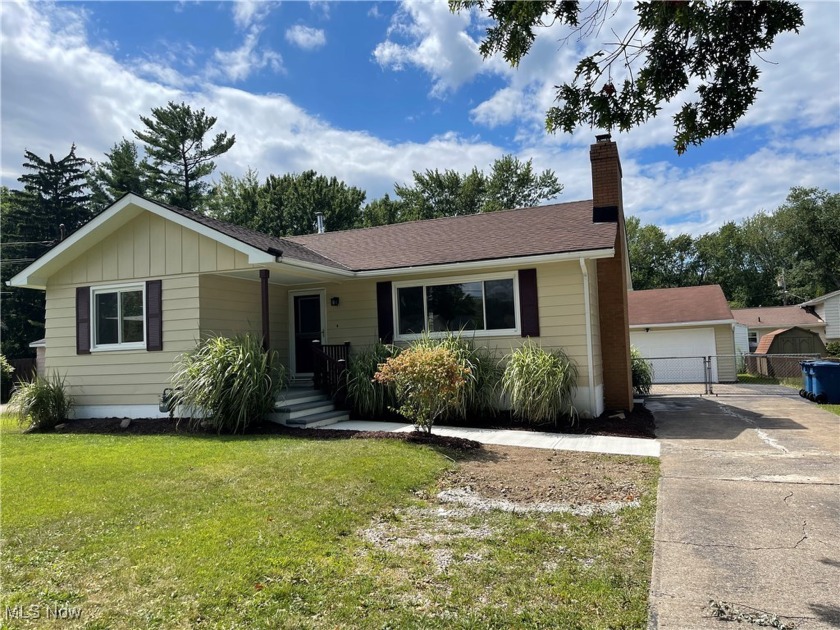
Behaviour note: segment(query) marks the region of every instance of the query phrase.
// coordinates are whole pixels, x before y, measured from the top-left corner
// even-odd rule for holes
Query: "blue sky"
[[[73,141],[80,156],[99,160],[113,144],[140,126],[139,116],[170,100],[185,101],[220,118],[217,127],[236,134],[236,146],[218,161],[218,170],[241,176],[249,166],[264,176],[312,169],[367,190],[369,200],[392,191],[394,182],[410,182],[412,170],[486,168],[506,152],[555,171],[565,187],[560,202],[591,197],[587,148],[600,129],[582,129],[571,135],[547,135],[543,129],[544,112],[553,100],[553,86],[569,78],[578,59],[611,38],[608,34],[560,47],[561,28],[544,29],[520,67],[514,71],[499,58],[482,59],[476,48],[487,19],[477,13],[450,14],[445,2],[144,2],[2,3],[2,58],[0,62],[1,183],[15,187],[25,149],[64,156]],[[614,135],[622,154],[626,211],[673,232],[703,233],[723,223],[780,206],[792,185],[840,188],[840,2],[803,2],[806,24],[799,35],[784,35],[760,65],[762,94],[735,132],[678,156],[673,152],[670,116],[683,98],[666,107],[662,116],[626,134]],[[632,5],[626,2],[619,5],[609,25],[620,32],[632,24]]]

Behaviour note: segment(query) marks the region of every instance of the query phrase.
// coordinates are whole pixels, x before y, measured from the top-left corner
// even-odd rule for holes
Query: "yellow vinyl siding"
[[[203,335],[212,334],[231,336],[245,332],[262,333],[260,282],[216,275],[201,275],[199,280],[200,290],[200,327]]]
[[[75,286],[55,286],[48,284],[46,295],[46,370],[65,376],[71,393],[75,397],[77,405],[111,405],[156,404],[158,395],[168,386],[173,364],[178,355],[193,348],[199,335],[199,277],[195,275],[162,279],[163,303],[163,351],[151,352],[136,350],[93,352],[86,355],[76,355],[76,327]]]
[[[546,349],[562,348],[579,366],[578,385],[588,386],[586,332],[582,275],[577,260],[573,261],[536,265],[540,316],[540,337],[536,340]],[[440,278],[484,275],[479,271],[471,271],[468,275],[462,272],[432,273],[414,276],[397,275],[373,279],[351,280],[338,284],[325,283],[293,288],[299,290],[324,288],[326,292],[326,343],[339,344],[349,341],[353,349],[365,348],[377,340],[377,316],[376,283],[381,280],[394,282]],[[495,351],[500,356],[510,352],[523,343],[521,336],[483,336],[475,338],[476,343]],[[593,307],[593,335],[597,330],[597,301]],[[516,271],[516,266],[486,272],[492,274]],[[596,362],[596,384],[601,382],[600,371],[600,358]],[[331,297],[339,297],[340,306],[330,306]],[[590,271],[590,282],[594,275],[594,265]],[[288,362],[288,351],[284,357]]]
[[[716,351],[718,356],[717,360],[718,380],[721,382],[735,382],[737,379],[737,371],[733,330],[731,324],[714,326],[714,330]]]
[[[586,262],[589,278],[591,327],[594,374],[594,379],[596,387],[603,384],[603,370],[601,348],[599,307],[598,294],[598,287],[596,261],[590,260]]]
[[[247,332],[262,335],[261,286],[259,281],[229,276],[208,274],[200,276],[200,329],[202,335],[215,334],[231,336]],[[277,350],[283,363],[287,365],[288,347],[288,314],[287,291],[286,287],[269,284],[269,323],[270,345],[272,349]]]

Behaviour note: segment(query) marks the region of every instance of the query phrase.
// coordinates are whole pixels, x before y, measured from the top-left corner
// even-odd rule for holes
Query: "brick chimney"
[[[617,146],[608,134],[596,136],[596,141],[590,148],[590,154],[593,194],[593,223],[616,223],[615,254],[613,258],[597,260],[597,272],[601,347],[603,364],[605,408],[613,410],[632,410],[633,404],[627,291],[630,286],[629,267],[627,256],[622,190],[622,172]]]

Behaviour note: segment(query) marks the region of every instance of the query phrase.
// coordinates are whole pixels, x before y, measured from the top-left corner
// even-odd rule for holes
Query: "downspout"
[[[596,402],[596,389],[594,381],[593,347],[592,334],[590,294],[589,275],[585,260],[582,256],[579,260],[583,281],[583,286],[585,317],[586,340],[588,372],[589,394],[591,414],[594,418],[597,409]]]
[[[268,284],[269,274],[269,269],[259,269],[261,305],[262,343],[263,350],[268,351],[270,347],[270,332],[269,309],[269,288]]]

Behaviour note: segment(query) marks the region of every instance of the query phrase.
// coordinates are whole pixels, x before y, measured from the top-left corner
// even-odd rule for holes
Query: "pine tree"
[[[91,205],[98,210],[108,205],[126,193],[133,193],[143,196],[148,196],[150,184],[148,178],[150,166],[145,159],[139,161],[137,147],[135,143],[124,138],[119,142],[114,144],[110,152],[105,154],[107,159],[99,164],[95,164],[89,175],[91,194]]]
[[[139,116],[146,129],[141,131],[132,130],[136,137],[145,144],[145,154],[151,159],[150,170],[152,187],[157,188],[167,202],[190,210],[202,210],[207,196],[208,184],[201,180],[215,170],[213,159],[227,152],[235,144],[235,135],[229,137],[226,131],[217,134],[208,148],[204,148],[204,138],[217,121],[217,117],[207,116],[204,109],[194,111],[188,104],[169,102],[166,107],[153,108],[151,117]]]
[[[74,144],[66,157],[56,160],[52,154],[45,160],[29,150],[25,151],[24,167],[27,171],[17,179],[23,186],[22,190],[2,190],[2,221],[0,225],[3,264],[0,273],[3,290],[2,311],[2,353],[11,358],[32,356],[28,344],[44,335],[44,292],[6,286],[6,282],[62,238],[68,236],[91,218],[88,193],[86,189],[88,161],[75,155],[76,148]]]

